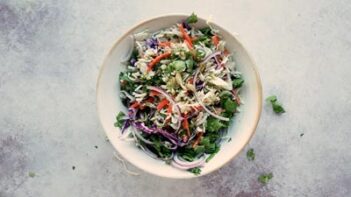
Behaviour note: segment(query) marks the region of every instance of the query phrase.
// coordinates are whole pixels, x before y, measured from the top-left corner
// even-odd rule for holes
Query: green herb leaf
[[[192,72],[193,70],[194,64],[194,60],[193,59],[189,59],[185,61],[186,66],[187,68],[187,72]]]
[[[116,121],[114,125],[116,127],[122,128],[123,125],[125,121],[123,118],[125,117],[125,115],[121,110],[121,113],[120,111],[116,117]]]
[[[199,175],[201,173],[201,169],[199,167],[195,167],[195,168],[188,169],[188,171],[196,175]]]
[[[179,60],[175,60],[177,61],[173,61],[172,64],[171,62],[169,66],[171,66],[171,69],[174,70],[178,71],[179,72],[184,71],[186,69],[186,65],[184,61]]]
[[[30,172],[29,171],[28,176],[32,178],[35,177],[36,174],[34,172]]]
[[[266,184],[270,181],[269,180],[273,178],[273,174],[271,173],[266,174],[265,172],[265,174],[261,174],[258,178],[258,181],[262,183],[262,184]]]
[[[238,79],[234,79],[232,82],[234,88],[239,88],[243,85],[244,81],[242,78],[236,78]]]
[[[235,112],[238,106],[236,102],[235,102],[229,98],[224,102],[224,108],[227,112],[231,112],[231,113]]]
[[[195,55],[196,59],[198,60],[202,60],[205,56],[206,55],[205,51],[198,49],[197,48]]]
[[[274,95],[267,97],[266,100],[268,102],[276,102],[277,101],[277,97]]]
[[[220,120],[215,118],[211,116],[207,118],[206,127],[206,131],[212,132],[216,132],[218,131],[225,126]]]
[[[282,106],[278,101],[276,95],[275,97],[274,95],[269,97],[265,100],[268,102],[271,102],[272,106],[274,112],[278,114],[280,113],[284,113],[285,111],[285,110]]]
[[[219,146],[216,146],[215,151],[212,153],[211,154],[206,160],[207,163],[209,161],[219,152],[220,148]]]
[[[205,35],[210,37],[213,36],[212,31],[210,27],[205,27],[200,29],[199,28],[200,32],[201,32]]]
[[[169,158],[171,156],[172,152],[163,145],[162,141],[164,141],[160,138],[161,137],[157,135],[153,135],[148,139],[154,144],[148,145],[152,151],[160,157],[163,158]]]
[[[195,23],[198,21],[197,15],[193,13],[192,12],[191,16],[189,16],[186,20],[186,21],[188,24]]]
[[[251,148],[247,151],[246,157],[247,155],[247,159],[250,161],[253,161],[255,159],[255,155],[254,150],[255,149]]]

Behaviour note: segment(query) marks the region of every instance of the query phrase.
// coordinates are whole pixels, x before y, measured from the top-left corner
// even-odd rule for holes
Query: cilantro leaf
[[[212,31],[210,27],[205,27],[200,29],[199,28],[200,32],[201,32],[205,35],[211,37],[209,36],[213,36],[213,35]]]
[[[123,125],[125,121],[123,118],[125,117],[125,115],[121,110],[121,113],[120,111],[116,117],[116,121],[114,125],[116,127],[122,128]]]
[[[239,88],[243,85],[244,81],[242,78],[236,78],[238,79],[234,79],[232,82],[233,87],[235,88]]]
[[[201,173],[201,169],[199,167],[195,167],[195,168],[188,169],[188,171],[196,175],[199,175]]]
[[[186,23],[191,24],[192,23],[196,23],[198,20],[197,15],[193,13],[186,19]]]
[[[267,184],[270,180],[271,179],[273,178],[273,174],[271,173],[263,173],[265,174],[261,174],[258,178],[258,181],[262,183],[263,184]]]
[[[206,130],[210,132],[214,132],[218,131],[222,128],[226,126],[220,121],[220,120],[213,117],[208,117],[207,119],[206,126]]]
[[[231,112],[232,113],[236,111],[238,105],[236,105],[238,104],[231,99],[229,97],[224,103],[224,108],[227,112]]]
[[[36,174],[34,172],[30,172],[29,171],[28,176],[32,178],[35,177]]]
[[[178,60],[176,60],[169,64],[169,66],[172,71],[175,70],[180,72],[185,70],[186,69],[186,65],[184,61]]]
[[[202,49],[197,49],[195,52],[195,58],[198,60],[202,60],[206,55],[205,51],[201,50]]]
[[[247,152],[246,157],[247,155],[247,159],[250,161],[253,161],[255,158],[255,153],[253,148],[250,148]]]
[[[187,68],[187,72],[192,72],[193,71],[194,63],[193,59],[189,59],[185,61],[186,66]]]
[[[285,111],[283,107],[282,107],[280,103],[274,102],[276,103],[272,103],[273,109],[275,113],[284,113]]]
[[[206,162],[210,161],[219,151],[220,149],[219,145],[218,147],[217,145],[213,153],[211,153],[211,154],[206,160]]]
[[[171,150],[166,147],[165,146],[162,142],[163,141],[160,136],[156,135],[151,135],[149,139],[153,144],[146,145],[150,148],[149,149],[160,157],[163,158],[168,158],[170,157],[172,153]]]
[[[267,102],[271,102],[272,106],[274,112],[278,114],[280,113],[284,113],[285,111],[285,110],[279,102],[278,103],[277,97],[273,95],[274,96],[271,96],[267,98],[266,99]]]
[[[268,102],[276,102],[277,101],[277,97],[274,95],[267,97],[266,100]]]

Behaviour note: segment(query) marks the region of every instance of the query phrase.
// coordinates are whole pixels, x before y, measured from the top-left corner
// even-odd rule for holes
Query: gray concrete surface
[[[82,0],[0,0],[0,197],[93,196],[165,196],[169,197],[182,196],[236,196],[240,197],[261,196],[338,196],[342,197],[351,195],[351,33],[351,3],[346,0],[333,1],[323,0],[276,0],[262,1],[246,0],[224,1],[194,0],[163,1]],[[171,12],[190,13],[194,11],[202,16],[213,15],[213,20],[233,32],[239,33],[239,37],[256,61],[263,81],[264,95],[276,94],[287,109],[287,113],[277,117],[266,104],[256,135],[239,157],[220,170],[207,176],[191,180],[169,180],[146,174],[130,166],[133,171],[141,172],[141,176],[132,176],[126,173],[121,163],[113,157],[113,147],[106,141],[96,113],[95,100],[95,87],[99,66],[112,44],[120,34],[142,19]],[[257,177],[264,172],[273,172],[274,177],[265,187],[257,182]],[[245,151],[252,147],[256,152],[256,159],[253,163],[246,160]],[[28,172],[34,172],[36,177],[29,177]]]

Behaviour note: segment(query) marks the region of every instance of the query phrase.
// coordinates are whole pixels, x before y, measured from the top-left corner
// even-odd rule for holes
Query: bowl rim
[[[262,87],[261,78],[258,72],[256,63],[254,59],[238,38],[238,37],[226,29],[219,25],[215,22],[211,21],[211,22],[220,28],[231,36],[234,37],[238,44],[248,56],[252,63],[252,68],[254,72],[257,83],[258,91],[258,110],[256,114],[254,123],[250,131],[250,135],[247,139],[243,146],[234,154],[232,156],[225,159],[224,163],[215,167],[207,172],[196,176],[177,176],[177,177],[166,175],[162,175],[146,170],[138,165],[136,165],[123,156],[115,146],[111,143],[114,148],[124,160],[126,160],[134,166],[143,171],[156,176],[164,178],[177,179],[189,179],[196,178],[210,174],[227,165],[236,157],[239,155],[248,144],[255,133],[259,122],[262,110]],[[100,123],[105,133],[107,133],[107,129],[104,125],[100,114],[101,110],[98,100],[98,95],[102,73],[106,66],[107,59],[109,58],[112,53],[113,49],[136,29],[140,26],[146,23],[163,18],[172,17],[188,17],[190,14],[180,13],[168,13],[170,14],[165,14],[153,16],[143,20],[135,24],[126,31],[114,41],[112,46],[104,57],[102,63],[99,68],[96,86],[96,107]],[[202,17],[197,14],[198,18],[206,21],[206,19]]]

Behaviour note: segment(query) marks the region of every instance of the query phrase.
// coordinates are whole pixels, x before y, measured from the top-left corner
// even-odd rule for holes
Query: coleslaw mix
[[[168,28],[155,32],[144,31],[133,35],[133,52],[125,63],[127,69],[119,75],[121,102],[129,109],[127,114],[121,112],[117,115],[115,126],[121,128],[123,139],[133,141],[137,147],[153,158],[160,159],[177,168],[199,174],[203,165],[207,162],[219,151],[221,143],[224,139],[231,119],[237,111],[241,103],[238,91],[244,82],[240,73],[235,70],[235,63],[231,54],[225,47],[225,42],[217,30],[213,29],[210,25],[202,28],[196,28],[191,25],[197,22],[197,16],[193,14],[185,20]]]

